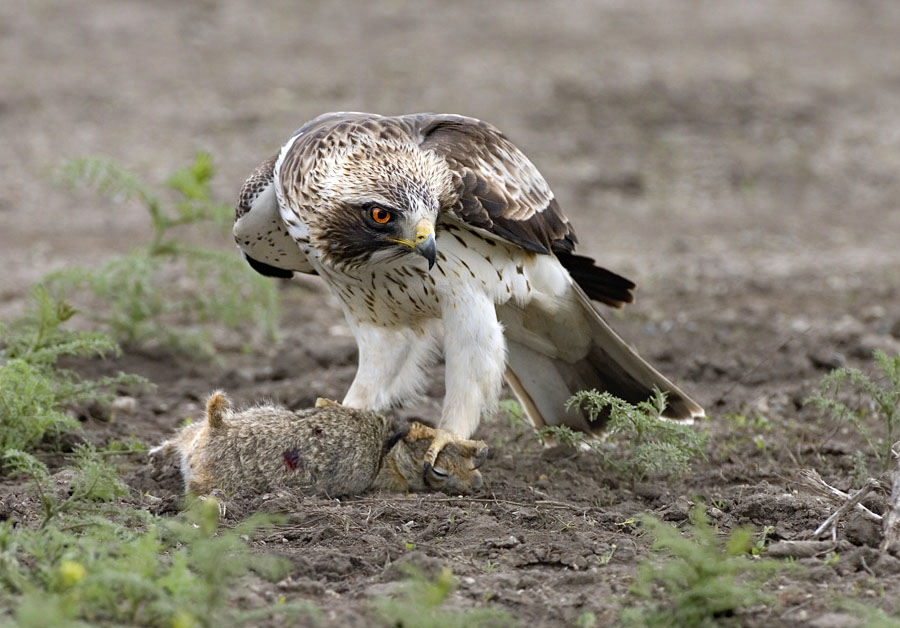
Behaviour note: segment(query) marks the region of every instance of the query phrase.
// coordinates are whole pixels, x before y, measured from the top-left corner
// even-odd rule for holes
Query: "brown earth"
[[[248,589],[247,599],[309,599],[322,606],[324,625],[369,625],[370,599],[393,591],[407,562],[431,571],[448,564],[460,581],[453,606],[501,606],[522,624],[569,626],[586,610],[602,625],[613,624],[650,542],[628,520],[646,511],[678,524],[695,497],[714,507],[713,520],[724,533],[739,525],[774,526],[773,540],[802,538],[834,510],[795,481],[798,468],[815,467],[832,485],[851,486],[851,455],[863,445],[851,431],[823,420],[801,403],[828,369],[844,364],[870,369],[872,350],[900,351],[900,37],[900,4],[885,1],[710,2],[422,2],[290,3],[6,0],[0,7],[0,246],[0,316],[20,311],[26,286],[50,270],[73,264],[95,265],[125,250],[148,229],[140,210],[52,185],[51,169],[65,157],[103,153],[157,181],[200,149],[210,150],[220,167],[215,189],[222,198],[233,198],[246,175],[304,121],[327,110],[451,111],[487,119],[503,129],[540,167],[578,230],[582,251],[639,283],[638,301],[611,321],[647,357],[709,410],[710,458],[677,483],[660,478],[633,487],[602,468],[590,453],[539,448],[529,434],[501,419],[484,422],[477,435],[493,444],[485,491],[472,500],[442,496],[368,496],[336,502],[312,501],[290,514],[288,526],[257,545],[289,556],[295,568],[285,582]],[[192,362],[164,353],[132,350],[114,364],[89,367],[135,371],[157,382],[157,391],[140,396],[138,410],[107,421],[85,418],[88,437],[96,441],[133,434],[153,444],[187,416],[197,416],[206,393],[222,387],[243,404],[265,397],[303,408],[319,396],[341,398],[355,371],[355,348],[334,300],[312,279],[282,285],[285,307],[282,344],[250,355],[222,354],[220,365]],[[898,613],[900,560],[877,553],[878,532],[852,516],[841,525],[839,561],[810,558],[766,587],[776,600],[739,616],[746,626],[852,626],[834,604],[843,595]],[[163,496],[173,489],[153,483],[138,459],[127,469],[134,488]],[[411,413],[432,414],[443,389],[437,371],[427,404]],[[744,427],[726,415],[751,417]]]

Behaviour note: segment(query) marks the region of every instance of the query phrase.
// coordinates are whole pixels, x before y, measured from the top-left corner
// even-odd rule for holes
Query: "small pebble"
[[[137,401],[134,397],[128,396],[121,396],[113,400],[110,405],[112,412],[117,413],[132,414],[136,412],[138,406]]]

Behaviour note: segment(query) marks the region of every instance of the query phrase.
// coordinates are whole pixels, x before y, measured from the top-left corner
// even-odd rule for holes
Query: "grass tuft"
[[[212,501],[196,501],[183,516],[169,521],[113,501],[128,492],[113,469],[98,452],[87,446],[77,451],[70,480],[50,477],[44,464],[20,451],[7,458],[7,463],[32,477],[35,489],[44,506],[44,519],[37,527],[11,521],[0,522],[0,610],[0,623],[26,628],[41,626],[241,626],[250,621],[303,615],[313,620],[316,612],[310,605],[279,603],[242,611],[233,601],[239,582],[253,574],[273,581],[287,572],[287,561],[275,556],[251,553],[247,540],[258,530],[272,523],[271,518],[253,517],[230,530],[218,527],[218,505]]]
[[[755,604],[771,601],[760,589],[760,585],[786,566],[782,563],[753,556],[753,535],[748,529],[738,529],[725,539],[719,539],[714,528],[708,523],[705,509],[698,505],[690,513],[689,535],[684,535],[676,528],[648,515],[640,517],[644,526],[654,538],[652,548],[669,556],[661,562],[650,557],[641,565],[632,593],[638,603],[622,610],[621,619],[625,626],[669,626],[673,628],[715,626],[738,624],[736,613]]]

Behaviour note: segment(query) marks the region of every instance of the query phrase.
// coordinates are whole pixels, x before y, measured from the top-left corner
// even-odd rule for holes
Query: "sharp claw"
[[[432,463],[426,460],[423,466],[423,480],[426,487],[430,487],[429,474],[432,468]]]
[[[485,447],[477,452],[474,457],[473,466],[474,469],[478,469],[483,465],[486,460],[489,453],[489,447]]]
[[[426,475],[426,484],[427,482],[427,475],[431,470],[435,464],[437,458],[440,453],[447,445],[456,439],[451,433],[441,430],[431,430],[431,435],[432,441],[424,457],[423,473]]]
[[[462,439],[447,431],[428,427],[414,421],[405,440],[410,441],[430,438],[431,442],[424,456],[423,469],[423,479],[426,486],[430,486],[430,475],[442,450],[447,446],[451,444],[462,448],[472,459],[473,468],[477,470],[485,461],[489,452],[488,446],[482,441]]]

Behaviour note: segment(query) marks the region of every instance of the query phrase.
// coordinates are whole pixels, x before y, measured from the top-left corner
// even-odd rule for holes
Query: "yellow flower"
[[[192,614],[182,609],[177,611],[172,618],[172,628],[194,628],[197,624]]]
[[[74,561],[65,560],[60,563],[58,570],[62,588],[69,588],[81,581],[84,577],[86,572],[83,565]]]

